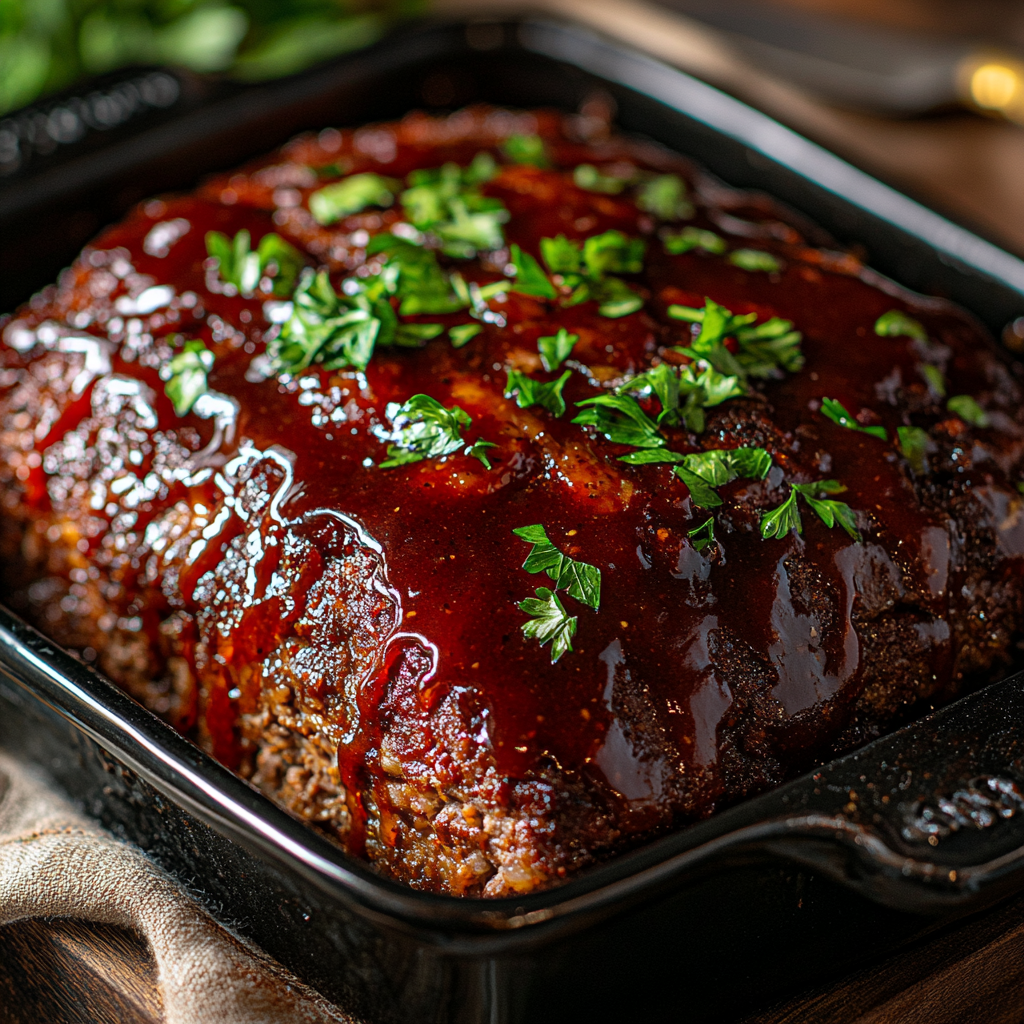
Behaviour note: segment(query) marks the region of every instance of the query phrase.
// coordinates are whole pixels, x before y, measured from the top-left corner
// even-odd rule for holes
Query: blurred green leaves
[[[197,72],[223,72],[243,80],[262,80],[296,72],[314,63],[373,42],[393,20],[422,12],[426,0],[0,0],[0,114],[30,103],[37,98],[70,86],[80,78],[138,64],[183,66]]]

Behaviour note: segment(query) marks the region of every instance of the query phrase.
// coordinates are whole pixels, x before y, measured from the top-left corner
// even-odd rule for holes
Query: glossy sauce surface
[[[490,325],[459,350],[443,336],[416,350],[378,349],[365,372],[312,370],[296,378],[263,379],[251,368],[271,328],[261,294],[247,300],[210,287],[205,232],[277,232],[331,268],[335,287],[365,261],[365,237],[400,219],[398,209],[358,213],[327,230],[312,223],[305,202],[324,181],[308,169],[333,163],[401,178],[413,168],[468,161],[488,142],[483,113],[468,138],[425,119],[369,136],[329,132],[294,144],[287,153],[188,196],[148,203],[94,244],[148,278],[132,300],[126,273],[109,296],[116,308],[77,331],[115,342],[109,371],[150,387],[160,430],[185,437],[193,452],[213,439],[221,467],[245,448],[278,452],[279,474],[270,478],[280,523],[313,524],[324,509],[350,517],[381,550],[386,569],[380,644],[359,684],[358,719],[343,722],[342,777],[350,781],[380,761],[381,722],[398,635],[430,657],[418,669],[418,704],[402,703],[401,743],[389,751],[407,765],[429,760],[436,741],[430,716],[447,695],[462,690],[486,732],[471,739],[489,748],[501,774],[520,779],[544,766],[587,778],[643,827],[650,810],[669,798],[689,817],[709,813],[723,793],[721,753],[743,707],[723,670],[725,646],[756,662],[763,711],[757,728],[794,768],[828,750],[848,725],[867,676],[857,617],[899,604],[921,638],[937,692],[953,688],[957,647],[947,620],[958,580],[949,515],[921,504],[895,442],[896,427],[911,422],[936,430],[973,455],[955,487],[989,488],[993,522],[1009,523],[1020,432],[997,384],[982,331],[963,313],[875,281],[850,256],[813,249],[769,204],[707,185],[692,223],[720,232],[732,248],[753,245],[779,255],[779,273],[746,272],[717,254],[666,254],[654,221],[624,195],[596,195],[573,184],[573,166],[628,161],[691,173],[673,157],[616,139],[565,140],[556,117],[539,118],[556,169],[508,165],[483,190],[507,205],[506,240],[539,257],[539,239],[563,234],[577,240],[613,228],[646,239],[645,273],[627,278],[646,294],[645,309],[617,320],[601,317],[592,301],[570,308],[513,293],[490,304],[508,324]],[[706,431],[665,430],[674,452],[763,445],[775,462],[765,481],[726,484],[712,548],[697,552],[687,534],[707,518],[668,465],[629,466],[616,459],[628,450],[572,422],[574,404],[618,383],[690,342],[689,326],[665,315],[670,303],[701,307],[707,296],[736,312],[788,318],[803,335],[804,368],[709,411]],[[600,610],[563,599],[579,624],[572,651],[552,665],[549,648],[523,636],[519,602],[550,581],[520,568],[530,548],[511,531],[538,522],[562,551],[602,570]],[[218,597],[200,584],[246,525],[229,515],[193,549],[177,583],[184,607],[199,616],[217,600],[238,603],[236,622],[218,656],[244,665],[290,627],[286,605],[265,601],[253,612],[239,594]],[[471,414],[465,441],[493,441],[492,470],[464,454],[384,470],[388,405],[421,393]],[[151,353],[172,333],[202,339],[217,356],[208,387],[238,402],[232,441],[216,441],[212,419],[175,415]],[[992,411],[998,429],[975,431],[927,402],[919,342],[875,335],[876,318],[891,309],[908,309],[947,352],[945,376]],[[862,544],[803,509],[804,534],[762,541],[759,517],[782,502],[790,484],[837,478],[857,515]],[[546,382],[536,343],[562,326],[581,337],[570,359],[565,416],[519,407],[503,395],[510,367]],[[309,555],[298,568],[282,568],[283,548],[271,527],[246,549],[252,592],[269,593],[277,572],[307,592],[320,570]],[[214,750],[226,763],[238,762],[233,720],[259,699],[243,687],[211,698],[206,713]],[[213,509],[225,500],[216,475],[177,483],[156,501],[136,505],[133,533],[176,500]],[[827,421],[818,410],[825,395],[887,431],[889,442]],[[41,451],[72,430],[90,408],[83,394],[48,432]],[[500,281],[500,260],[457,262],[467,280]],[[1016,565],[1024,549],[1024,531],[1011,523],[999,536]],[[176,299],[148,313],[137,297],[166,284]],[[26,481],[40,509],[49,502],[45,466]],[[152,241],[163,224],[181,233],[165,248]],[[450,325],[468,321],[461,314],[413,318]],[[21,329],[39,330],[29,312],[19,314]],[[153,339],[133,352],[130,331]],[[144,628],[157,630],[160,611],[152,608]],[[114,520],[114,507],[102,504],[95,517]]]

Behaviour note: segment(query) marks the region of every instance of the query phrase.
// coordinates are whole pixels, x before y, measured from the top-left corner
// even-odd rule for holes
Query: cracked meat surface
[[[101,235],[55,284],[0,321],[0,558],[10,605],[295,814],[386,874],[423,890],[463,895],[507,896],[549,886],[618,850],[710,814],[882,733],[926,703],[937,703],[1006,671],[1021,631],[1024,518],[1018,487],[1024,431],[1019,367],[998,358],[980,326],[959,309],[886,283],[766,197],[731,191],[675,156],[572,117],[480,110],[302,137],[270,156],[186,195],[149,201]],[[395,179],[451,160],[465,167],[480,150],[494,154],[499,170],[482,188],[511,212],[504,236],[537,257],[540,237],[583,239],[613,228],[646,242],[643,273],[623,275],[644,300],[642,309],[610,319],[591,300],[568,306],[505,289],[489,299],[477,335],[458,348],[444,334],[413,348],[379,348],[365,370],[313,368],[268,379],[259,362],[281,319],[267,294],[240,295],[220,284],[203,240],[206,231],[279,233],[333,281],[375,268],[368,240],[400,223],[399,205],[361,210],[324,227],[309,214],[309,194],[343,174],[370,171]],[[707,409],[704,431],[664,427],[672,451],[766,447],[774,463],[765,478],[722,484],[713,544],[700,549],[690,533],[707,518],[669,464],[629,465],[618,459],[628,449],[572,422],[574,405],[661,361],[681,365],[694,335],[667,307],[702,307],[707,296],[736,312],[789,318],[803,334],[804,367],[754,383],[750,393]],[[579,620],[572,650],[552,664],[550,649],[523,635],[520,602],[545,580],[521,568],[528,549],[511,530],[540,522],[562,552],[602,570],[599,610],[565,600]],[[744,270],[714,251],[666,252],[659,223],[628,190],[590,191],[574,183],[573,168],[586,162],[625,178],[640,171],[679,174],[689,182],[693,225],[719,233],[730,249],[754,246],[777,257],[775,272]],[[472,416],[465,441],[490,440],[491,469],[462,452],[382,469],[390,426],[386,408],[423,392]],[[803,532],[763,541],[758,523],[798,483],[839,479],[862,539],[856,541],[803,506]],[[510,369],[548,382],[536,342],[564,326],[576,335],[562,416],[504,397]],[[182,337],[200,339],[214,356],[207,403],[177,416],[161,376]],[[509,249],[440,261],[480,287],[504,279]],[[920,370],[939,366],[950,393],[971,395],[985,412],[984,426],[953,413]],[[508,162],[504,140],[537,131],[546,139],[547,167]],[[875,320],[895,308],[923,323],[929,339],[877,336]],[[882,426],[887,440],[833,423],[820,413],[823,396],[839,399],[861,425]],[[925,462],[912,468],[895,443],[898,426],[927,430]],[[452,326],[470,321],[463,311],[403,320]]]

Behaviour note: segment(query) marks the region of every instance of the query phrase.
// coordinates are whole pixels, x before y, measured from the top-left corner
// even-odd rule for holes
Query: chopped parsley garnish
[[[579,335],[569,333],[564,327],[560,327],[556,335],[537,338],[537,345],[545,371],[551,372],[557,369],[572,352],[574,346],[579,339]]]
[[[851,415],[839,401],[825,396],[822,400],[821,412],[824,416],[833,422],[845,428],[866,433],[882,440],[887,440],[887,432],[883,426],[874,426],[864,427]]]
[[[570,616],[556,594],[548,588],[538,587],[535,598],[526,598],[516,606],[523,612],[532,617],[522,627],[524,635],[529,639],[537,639],[541,645],[551,642],[551,663],[555,664],[564,654],[573,650],[572,641],[577,629],[577,616]]]
[[[522,626],[525,637],[538,640],[542,644],[552,641],[551,662],[556,663],[564,653],[572,650],[571,642],[576,633],[577,617],[569,615],[554,590],[564,590],[572,597],[595,611],[599,610],[601,590],[601,572],[597,567],[574,559],[562,553],[550,540],[542,524],[514,529],[513,533],[533,546],[523,565],[524,570],[533,573],[545,572],[554,582],[554,589],[537,588],[535,598],[528,598],[519,603],[518,609],[533,617]]]
[[[505,157],[515,164],[525,164],[543,168],[549,166],[543,139],[537,135],[530,135],[516,134],[508,137],[502,145],[501,150]]]
[[[657,426],[645,413],[636,400],[626,395],[604,394],[575,404],[584,410],[573,419],[573,423],[593,427],[611,442],[639,448],[662,448],[667,443],[660,433]]]
[[[401,187],[401,182],[370,172],[352,175],[338,182],[325,186],[309,196],[309,209],[315,220],[322,225],[329,225],[372,206],[387,208],[392,205]]]
[[[730,398],[746,394],[737,376],[724,376],[704,361],[676,369],[665,362],[631,379],[615,390],[620,393],[630,391],[652,391],[663,406],[656,422],[672,426],[683,424],[698,434],[705,429],[704,409],[718,405]]]
[[[400,300],[399,311],[400,315],[428,314],[437,315],[456,311],[469,305],[468,299],[460,298],[454,289],[452,281],[441,268],[433,251],[388,233],[383,233],[372,238],[366,248],[368,255],[383,254],[387,259],[388,266],[396,268],[395,294]]]
[[[749,376],[761,378],[779,377],[782,371],[797,372],[805,362],[800,349],[801,333],[793,330],[793,322],[775,317],[756,325],[757,313],[737,315],[709,298],[702,310],[673,304],[667,310],[669,317],[700,325],[700,331],[687,346],[676,349],[694,359],[704,359],[722,374],[738,376],[743,381]],[[730,352],[725,343],[727,337],[733,337],[739,346],[736,353]]]
[[[916,474],[925,474],[928,468],[927,457],[930,440],[927,431],[921,428],[912,426],[899,426],[897,430],[899,449],[906,459],[912,471]]]
[[[466,323],[450,327],[448,332],[453,348],[460,348],[467,344],[470,340],[478,335],[483,329],[482,324],[472,323]]]
[[[855,513],[846,503],[834,500],[825,496],[842,493],[847,489],[836,480],[827,480],[808,484],[791,484],[790,494],[782,504],[762,517],[760,527],[762,539],[782,538],[792,530],[802,534],[803,528],[801,516],[797,501],[799,495],[829,529],[839,524],[853,540],[860,542],[861,537],[856,527]]]
[[[513,244],[510,249],[510,265],[514,270],[514,280],[509,289],[522,294],[555,300],[557,294],[552,284],[536,259],[532,256],[523,252],[518,245]]]
[[[778,273],[781,269],[781,263],[775,256],[762,250],[746,249],[740,249],[732,251],[728,258],[728,262],[735,266],[748,271],[757,272]]]
[[[308,268],[303,274],[293,297],[292,314],[282,326],[279,335],[268,343],[267,350],[272,372],[297,374],[315,363],[323,363],[326,369],[349,367],[364,370],[381,336],[392,341],[397,325],[397,318],[388,300],[388,283],[393,289],[395,274],[385,281],[382,275],[369,286],[359,281],[351,293],[335,293],[326,271],[314,272]]]
[[[742,447],[728,450],[718,449],[689,454],[682,457],[672,471],[687,485],[693,503],[704,508],[714,508],[723,504],[723,500],[714,489],[739,478],[759,480],[766,476],[772,464],[771,455],[763,448]]]
[[[304,264],[304,257],[295,247],[273,232],[263,236],[256,251],[251,250],[251,237],[248,229],[242,229],[231,239],[219,231],[209,231],[205,237],[207,253],[217,260],[218,276],[227,284],[232,286],[242,295],[251,295],[266,276],[270,282],[269,290],[265,284],[263,289],[280,298],[290,295],[297,277]]]
[[[557,590],[567,590],[570,596],[596,611],[600,607],[601,573],[597,567],[574,559],[562,553],[550,540],[543,525],[537,524],[530,526],[517,528],[512,531],[515,535],[533,546],[522,567],[530,573],[546,572],[553,581]]]
[[[562,301],[562,306],[571,306],[592,298],[597,302],[599,314],[611,318],[618,318],[642,308],[643,299],[620,278],[608,275],[640,272],[643,266],[644,244],[641,239],[632,239],[616,229],[586,239],[582,246],[560,235],[555,238],[542,238],[540,244],[542,258],[550,273],[560,276],[562,285],[570,291]]]
[[[965,422],[979,428],[987,428],[990,424],[990,418],[973,397],[968,395],[957,395],[948,399],[947,408]]]
[[[636,191],[636,204],[638,208],[662,220],[668,221],[684,219],[693,216],[694,208],[687,198],[687,188],[682,178],[674,174],[666,174],[656,176],[640,184]]]
[[[405,215],[411,224],[419,230],[432,233],[440,242],[443,253],[458,258],[472,258],[478,251],[497,250],[505,244],[501,226],[509,219],[509,212],[500,200],[482,195],[479,187],[496,174],[497,164],[488,153],[479,153],[468,167],[460,168],[456,163],[448,163],[439,168],[412,171],[408,177],[409,187],[400,195]]]
[[[692,226],[688,226],[677,232],[666,232],[663,236],[663,242],[667,252],[674,255],[679,255],[696,249],[713,254],[719,255],[724,254],[727,248],[725,240],[710,230],[702,229]]]
[[[691,540],[692,545],[695,550],[700,552],[716,542],[714,535],[714,520],[713,516],[710,516],[700,525],[688,531],[687,535]]]
[[[573,173],[573,180],[577,187],[592,192],[611,195],[621,193],[630,179],[602,174],[596,166],[586,163],[577,166]]]
[[[389,468],[450,455],[462,449],[464,454],[478,458],[488,470],[492,467],[484,449],[496,447],[494,443],[480,440],[467,446],[462,434],[472,423],[471,416],[458,406],[447,408],[430,396],[418,393],[402,404],[389,402],[385,412],[393,425],[392,442],[387,449],[387,459],[380,464],[380,468]]]
[[[922,341],[927,341],[927,333],[921,323],[904,312],[899,310],[890,310],[879,317],[874,326],[875,334],[882,337],[907,337]]]
[[[181,352],[174,355],[166,366],[161,371],[161,376],[165,381],[165,394],[173,402],[175,413],[179,416],[184,416],[189,412],[197,399],[207,391],[207,375],[214,365],[214,355],[205,346],[202,341],[191,339],[185,341]]]
[[[557,417],[562,416],[566,408],[562,390],[572,374],[568,370],[557,380],[546,383],[539,382],[514,369],[509,371],[504,397],[515,397],[517,405],[521,408],[540,406]]]
[[[945,398],[947,393],[945,377],[941,370],[936,365],[925,363],[921,363],[917,368],[927,383],[930,391],[938,398]]]

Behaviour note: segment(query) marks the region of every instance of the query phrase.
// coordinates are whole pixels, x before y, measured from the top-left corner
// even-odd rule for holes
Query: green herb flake
[[[738,478],[760,480],[766,476],[772,464],[771,455],[764,448],[742,447],[735,449],[716,449],[685,455],[673,471],[687,486],[693,503],[704,508],[715,508],[724,503],[715,489]]]
[[[516,134],[508,137],[502,145],[501,150],[505,157],[515,164],[524,164],[544,168],[549,166],[544,142],[542,138],[536,134],[530,135]]]
[[[947,408],[965,422],[972,426],[979,428],[986,428],[990,426],[990,418],[973,397],[968,395],[957,395],[948,399]]]
[[[524,599],[518,605],[519,610],[532,617],[521,627],[526,639],[537,639],[542,646],[551,641],[551,664],[557,663],[564,654],[573,650],[572,641],[577,629],[577,617],[569,615],[556,594],[548,588],[541,587],[536,589],[536,597]]]
[[[897,430],[899,449],[906,459],[911,469],[915,474],[922,475],[928,471],[927,457],[930,440],[928,432],[922,428],[911,426],[899,426]]]
[[[402,404],[388,403],[386,414],[393,424],[393,442],[387,448],[387,459],[380,464],[380,468],[390,468],[429,459],[442,458],[463,449],[465,454],[478,458],[489,470],[491,466],[483,449],[496,446],[492,442],[479,441],[467,447],[462,435],[472,422],[472,417],[458,406],[447,408],[430,396],[418,393]]]
[[[510,265],[514,270],[514,281],[510,287],[513,292],[553,300],[558,296],[554,287],[536,259],[521,249],[516,243],[510,247]]]
[[[219,278],[245,296],[251,295],[265,278],[270,280],[269,293],[279,297],[289,297],[305,261],[301,252],[274,232],[264,235],[255,251],[251,249],[251,237],[248,230],[242,229],[231,239],[219,231],[209,231],[205,237],[207,254],[216,259]]]
[[[874,328],[875,334],[881,337],[907,337],[921,341],[927,341],[927,332],[921,323],[904,312],[895,309],[882,314],[875,323]]]
[[[575,404],[584,410],[573,419],[573,423],[593,427],[611,442],[639,448],[662,448],[666,443],[657,426],[646,414],[634,398],[624,395],[603,394]]]
[[[592,299],[597,302],[599,315],[611,318],[625,316],[642,308],[643,298],[621,279],[609,275],[621,273],[638,273],[642,270],[645,245],[642,240],[632,238],[617,230],[610,230],[586,239],[582,246],[560,235],[555,239],[543,238],[540,244],[542,258],[549,271],[560,276],[563,284],[571,293],[561,301],[563,306],[570,306]]]
[[[319,224],[327,226],[372,206],[387,208],[393,204],[402,184],[398,182],[371,172],[366,172],[352,175],[340,181],[326,186],[312,193],[308,202],[311,214]]]
[[[864,427],[851,415],[839,401],[825,396],[822,400],[821,412],[824,416],[833,422],[845,428],[869,434],[886,442],[888,436],[884,426],[874,426]]]
[[[596,193],[612,195],[621,193],[628,183],[628,179],[603,174],[592,164],[585,163],[577,166],[573,173],[573,180],[576,186],[584,190]]]
[[[556,335],[539,337],[537,341],[537,346],[545,371],[554,372],[570,355],[580,335],[569,333],[564,327],[560,327]]]
[[[517,405],[522,408],[539,406],[557,417],[563,416],[566,408],[562,390],[571,376],[571,371],[566,371],[555,381],[544,383],[537,381],[514,369],[509,371],[505,392],[505,398],[515,397]]]
[[[725,240],[712,231],[691,226],[687,226],[678,232],[667,232],[662,236],[665,249],[669,254],[676,255],[684,254],[693,250],[699,250],[709,253],[719,255],[724,254],[727,248]]]
[[[932,364],[924,363],[918,365],[918,369],[921,375],[925,380],[931,392],[938,398],[945,398],[947,393],[946,383],[944,375],[938,367]]]
[[[747,271],[755,272],[778,273],[782,268],[781,262],[772,254],[761,250],[749,249],[735,249],[728,257],[728,263]]]
[[[384,255],[389,266],[397,272],[393,291],[400,301],[399,310],[400,315],[414,315],[418,314],[437,315],[453,312],[464,308],[470,304],[469,297],[457,295],[451,278],[442,269],[434,252],[412,242],[388,233],[373,236],[366,248],[367,255]]]
[[[684,425],[698,434],[705,429],[704,409],[715,406],[729,399],[746,393],[738,377],[720,374],[707,362],[689,364],[676,370],[665,362],[627,381],[616,390],[620,393],[631,391],[652,391],[662,406],[657,422],[671,426]]]
[[[466,345],[470,340],[478,335],[483,329],[482,324],[472,323],[466,323],[450,327],[448,331],[449,337],[454,348],[460,348]]]
[[[756,325],[757,313],[737,315],[710,299],[706,299],[705,306],[701,309],[670,304],[666,313],[672,318],[700,325],[700,331],[689,345],[676,349],[696,360],[704,359],[721,373],[738,376],[744,382],[748,376],[760,378],[779,378],[782,371],[797,372],[804,366],[804,359],[800,346],[802,335],[793,329],[793,322],[775,317]],[[735,355],[724,345],[727,337],[734,337],[739,346]]]
[[[596,567],[563,554],[550,540],[542,523],[530,526],[517,528],[512,531],[519,538],[533,545],[522,567],[530,573],[546,572],[555,583],[555,590],[566,590],[569,595],[595,611],[599,610],[601,591],[601,571]]]
[[[176,415],[183,416],[189,412],[198,398],[207,391],[207,376],[214,364],[214,355],[205,346],[202,341],[191,339],[185,341],[181,352],[175,354],[161,372],[161,376],[165,381],[165,394],[172,401]]]
[[[642,183],[636,190],[636,204],[638,208],[662,220],[669,221],[685,219],[694,215],[694,208],[687,198],[687,187],[683,179],[676,174],[664,174],[652,178]]]
[[[687,535],[691,540],[692,546],[696,551],[701,552],[716,542],[714,534],[714,516],[708,516],[708,518],[700,525],[688,531]]]
[[[846,503],[835,500],[827,496],[844,492],[846,488],[836,480],[826,480],[808,484],[792,484],[790,493],[782,504],[762,517],[760,528],[762,539],[782,538],[792,530],[802,534],[802,521],[797,502],[798,496],[802,498],[828,529],[840,525],[852,539],[859,543],[862,539],[856,526],[856,514]]]

